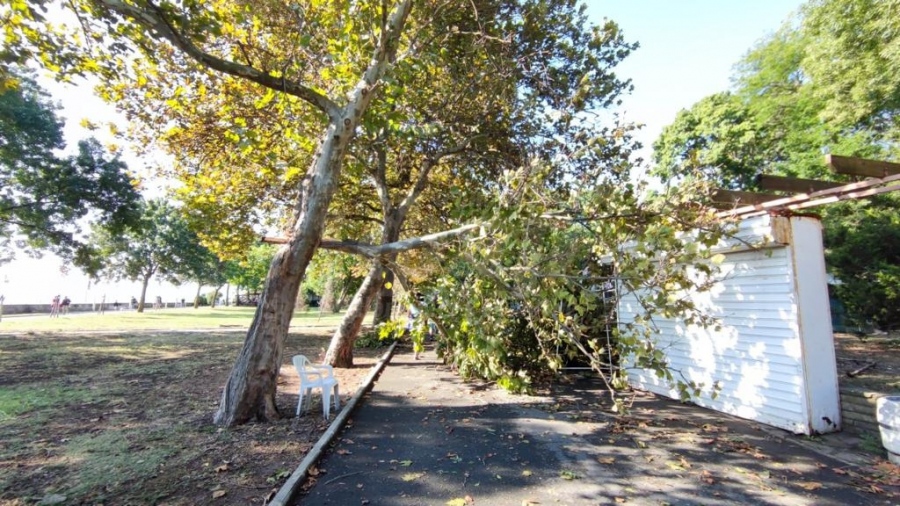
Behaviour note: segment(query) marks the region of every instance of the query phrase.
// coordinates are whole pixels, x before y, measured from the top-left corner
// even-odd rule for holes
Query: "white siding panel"
[[[796,251],[789,241],[798,233],[815,246],[816,237],[807,218],[771,218],[767,216],[744,221],[739,230],[740,241],[725,241],[716,248],[726,255],[720,280],[710,293],[692,295],[698,308],[720,320],[721,330],[686,325],[678,319],[653,319],[657,329],[656,344],[665,350],[669,366],[675,375],[707,386],[720,385],[715,396],[708,387],[694,402],[700,405],[800,433],[812,433],[838,429],[840,425],[826,426],[818,418],[839,420],[836,377],[831,336],[826,336],[821,321],[829,321],[827,301],[815,293],[824,288],[824,263],[819,276],[815,267],[802,267],[803,288],[798,281]],[[650,371],[634,369],[628,373],[634,386],[677,398],[677,391]],[[619,324],[626,326],[643,312],[635,294],[623,294],[619,304]],[[832,354],[816,351],[816,363],[810,367],[810,347],[821,348],[823,343],[832,350]],[[822,255],[820,234],[817,248],[803,245],[803,256]],[[814,323],[800,317],[801,306],[804,311],[816,314]],[[765,249],[748,249],[746,243],[765,244]],[[808,335],[807,328],[814,329],[815,336]]]

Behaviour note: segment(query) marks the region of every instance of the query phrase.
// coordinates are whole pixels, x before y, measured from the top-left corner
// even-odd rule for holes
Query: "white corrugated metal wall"
[[[698,307],[721,321],[719,330],[687,325],[676,319],[654,319],[658,329],[657,344],[665,349],[669,365],[676,376],[708,386],[718,384],[721,388],[714,397],[708,387],[700,397],[693,399],[699,405],[800,433],[828,432],[840,428],[839,400],[819,221],[809,218],[772,218],[765,216],[747,220],[741,224],[737,240],[730,241],[719,249],[725,254],[721,279],[711,292],[692,295]],[[677,398],[676,391],[650,371],[631,370],[628,377],[634,386]],[[635,296],[624,295],[619,304],[619,323],[631,322],[641,311]],[[749,249],[748,244],[758,245],[759,249]]]

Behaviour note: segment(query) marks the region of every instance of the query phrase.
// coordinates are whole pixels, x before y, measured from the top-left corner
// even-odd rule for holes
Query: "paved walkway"
[[[602,391],[595,382],[579,380],[570,385],[561,385],[551,398],[513,396],[489,386],[466,384],[439,362],[430,350],[422,360],[414,360],[410,352],[399,350],[318,466],[318,473],[298,502],[303,505],[585,505],[608,504],[672,505],[717,504],[829,505],[896,504],[890,495],[895,489],[880,487],[881,493],[865,493],[869,469],[850,464],[867,460],[852,451],[842,438],[829,446],[828,435],[817,442],[698,408],[650,396],[638,399],[627,422],[604,415]],[[831,458],[809,448],[810,444],[830,449],[838,458]]]

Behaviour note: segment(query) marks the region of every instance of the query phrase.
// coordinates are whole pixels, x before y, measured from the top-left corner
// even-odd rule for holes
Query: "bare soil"
[[[835,334],[836,356],[840,385],[883,393],[892,394],[900,393],[900,333],[894,333],[861,337],[850,334]]]
[[[261,504],[277,490],[329,425],[323,418],[320,397],[316,394],[311,411],[295,419],[299,381],[289,360],[294,353],[320,359],[331,336],[325,328],[293,330],[286,343],[286,359],[279,378],[277,404],[284,419],[271,423],[252,423],[233,429],[221,429],[211,423],[222,387],[245,336],[244,332],[217,331],[207,332],[43,334],[0,335],[0,505],[53,504]],[[356,349],[354,368],[336,370],[344,403],[350,398],[384,350]]]

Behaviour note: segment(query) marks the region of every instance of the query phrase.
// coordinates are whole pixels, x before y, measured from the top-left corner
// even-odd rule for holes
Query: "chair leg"
[[[331,390],[326,388],[322,388],[322,397],[323,411],[324,417],[327,422],[330,414],[331,402],[330,395],[331,397]]]
[[[304,389],[300,387],[298,395],[299,396],[298,401],[296,412],[296,416],[299,417],[301,412],[301,408],[303,403],[304,397]]]
[[[335,383],[334,388],[334,407],[337,412],[340,408],[339,385]]]
[[[307,411],[311,410],[312,404],[312,388],[307,388],[306,391],[306,402],[305,411]]]

